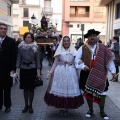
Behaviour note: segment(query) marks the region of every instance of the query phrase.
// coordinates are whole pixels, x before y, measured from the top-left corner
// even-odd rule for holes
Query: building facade
[[[110,39],[114,36],[119,36],[119,40],[120,38],[120,0],[100,0],[100,6],[106,6],[107,10],[107,20],[106,35],[106,41],[110,41],[108,40]]]
[[[30,22],[31,24],[31,17],[34,15],[36,18],[36,22],[35,24],[39,26],[40,25],[40,21],[39,21],[41,17],[40,8],[40,4],[28,4],[27,5],[26,0],[19,0],[19,4],[14,4],[13,7],[13,26],[14,24],[13,29],[13,34],[16,39],[18,39],[18,38],[23,36],[24,33],[29,31],[31,29],[32,31],[32,26],[29,25]],[[31,27],[28,27],[29,26]]]
[[[62,7],[63,5],[63,9],[62,24],[62,34],[64,35],[66,34],[70,36],[72,40],[73,43],[75,43],[77,39],[77,38],[81,37],[82,38],[84,33],[86,33],[89,29],[93,29],[97,30],[101,32],[99,37],[104,43],[105,37],[106,19],[106,8],[104,7],[100,7],[99,4],[99,0],[63,0]],[[84,31],[81,31],[81,25],[84,25]]]
[[[40,22],[43,15],[44,15],[49,19],[51,23],[55,25],[57,27],[57,31],[60,33],[61,33],[62,19],[62,0],[40,0],[36,1],[36,3],[32,0],[19,0],[19,4],[17,4],[13,5],[13,20],[14,25],[13,30],[14,36],[16,39],[20,37],[22,37],[25,32],[29,31],[28,27],[31,22],[31,18],[33,15],[33,13],[36,18],[36,27],[40,27],[41,23]],[[59,5],[57,8],[56,5]]]
[[[41,7],[41,11],[42,15],[48,16],[46,17],[49,18],[51,23],[54,25],[57,25],[57,30],[60,34],[61,33],[62,27],[62,0],[40,0]]]
[[[8,31],[7,35],[8,35],[12,37],[13,37],[13,25],[12,12],[13,4],[17,4],[19,0],[1,0],[0,3],[0,22],[4,23],[8,25],[8,29],[7,33]]]

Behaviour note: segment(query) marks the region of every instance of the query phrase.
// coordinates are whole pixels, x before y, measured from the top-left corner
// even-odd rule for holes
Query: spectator
[[[1,110],[4,103],[5,108],[6,106],[5,112],[10,112],[11,102],[11,89],[13,82],[13,80],[11,76],[10,78],[10,73],[14,73],[15,72],[16,56],[16,48],[15,41],[14,39],[7,36],[7,30],[8,28],[6,24],[2,23],[0,23],[0,110]]]
[[[46,54],[49,65],[50,67],[52,63],[52,54],[51,47],[48,43],[46,46]]]
[[[20,67],[20,89],[23,89],[25,105],[24,110],[23,108],[22,113],[24,113],[28,111],[29,109],[29,113],[33,113],[32,102],[33,104],[34,93],[35,85],[34,87],[34,82],[36,78],[36,75],[39,79],[40,77],[40,56],[39,49],[35,41],[34,40],[34,35],[32,33],[28,32],[26,32],[23,37],[23,42],[20,43],[18,47],[18,51],[16,67],[16,74],[18,74],[18,70]],[[29,99],[29,104],[28,102]]]
[[[120,63],[117,62],[116,59],[119,55],[119,48],[118,37],[113,37],[111,47],[108,48],[111,49],[112,52],[114,53],[115,57],[114,61],[116,69],[116,78],[115,76],[112,80],[111,78],[111,81],[116,82],[118,82],[119,69]]]
[[[99,35],[97,38],[98,40],[97,41],[98,43],[102,43],[102,40],[101,42]]]
[[[45,56],[45,53],[44,46],[40,45],[39,47],[40,53],[40,73],[42,76],[41,70],[42,72],[42,65],[43,67],[42,63]]]

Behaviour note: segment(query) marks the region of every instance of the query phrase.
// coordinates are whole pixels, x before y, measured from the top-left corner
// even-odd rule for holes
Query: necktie
[[[0,38],[0,42],[2,45],[3,40],[4,39]]]

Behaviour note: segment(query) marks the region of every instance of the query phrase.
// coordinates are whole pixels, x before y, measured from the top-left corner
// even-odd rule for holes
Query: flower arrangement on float
[[[54,37],[58,36],[58,34],[55,26],[51,25],[53,26],[49,27],[45,30],[40,27],[37,28],[35,34],[34,32],[34,37],[37,38],[43,38],[41,37],[47,38]]]

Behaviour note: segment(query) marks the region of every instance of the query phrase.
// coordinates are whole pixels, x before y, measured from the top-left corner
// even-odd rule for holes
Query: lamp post
[[[37,23],[36,25],[36,17],[34,16],[34,12],[31,18],[31,22],[33,33],[34,34],[36,27]]]

